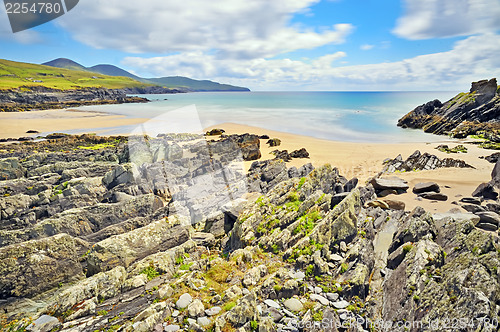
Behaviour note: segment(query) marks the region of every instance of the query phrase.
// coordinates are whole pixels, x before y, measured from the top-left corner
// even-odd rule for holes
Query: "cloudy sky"
[[[0,57],[12,60],[40,63],[60,57],[70,58],[86,66],[102,63],[114,64],[143,77],[152,77],[182,75],[197,79],[209,79],[248,87],[254,90],[466,90],[472,81],[500,76],[500,0],[186,0],[182,1],[162,0],[82,0],[74,9],[60,18],[31,30],[12,34],[4,8],[0,12]]]

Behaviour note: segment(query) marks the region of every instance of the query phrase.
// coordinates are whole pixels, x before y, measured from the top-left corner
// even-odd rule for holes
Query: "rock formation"
[[[471,90],[467,93],[461,93],[445,103],[435,100],[419,106],[407,114],[398,121],[398,126],[405,128],[417,128],[422,129],[426,132],[443,135],[450,135],[457,138],[463,138],[473,134],[480,133],[486,134],[492,141],[497,142],[499,138],[497,134],[500,129],[500,89],[498,88],[496,78],[489,80],[484,80],[472,83]]]
[[[498,231],[500,204],[488,197],[464,199],[464,205],[477,205],[476,214],[453,212],[432,215],[421,208],[408,211],[396,201],[376,199],[383,190],[406,191],[410,186],[396,178],[375,178],[368,185],[359,184],[356,178],[348,180],[329,164],[315,168],[310,164],[288,168],[283,160],[256,160],[246,174],[234,166],[233,161],[250,160],[257,154],[258,146],[252,134],[236,135],[209,142],[200,135],[165,134],[158,137],[110,137],[58,135],[41,142],[24,142],[0,151],[0,271],[0,325],[3,330],[60,331],[290,331],[443,330],[442,323],[457,322],[461,330],[497,331],[500,310],[499,255]],[[439,192],[437,184],[427,183],[414,187],[416,193]],[[489,185],[497,189],[500,169],[497,163]],[[422,327],[408,327],[408,322]]]

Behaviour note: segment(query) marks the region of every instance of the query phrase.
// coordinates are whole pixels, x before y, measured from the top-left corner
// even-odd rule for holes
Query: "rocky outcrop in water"
[[[426,132],[443,135],[450,135],[457,138],[463,138],[477,133],[486,134],[491,141],[500,142],[498,135],[500,128],[500,96],[496,78],[489,80],[484,80],[472,83],[471,90],[467,93],[461,93],[445,103],[435,100],[419,106],[398,121],[398,126],[405,128],[415,128],[422,129]]]
[[[379,204],[376,194],[383,190],[407,190],[409,185],[398,179],[377,178],[363,187],[356,178],[348,180],[330,165],[313,168],[311,164],[288,168],[283,160],[255,160],[247,173],[237,168],[245,155],[241,150],[255,143],[252,135],[240,135],[209,142],[200,135],[167,134],[156,137],[111,137],[55,135],[60,138],[0,147],[0,171],[8,178],[0,181],[0,327],[6,330],[101,331],[363,331],[385,329],[404,331],[408,322],[423,325],[409,331],[438,330],[449,321],[468,322],[462,330],[497,331],[500,308],[498,221],[498,202],[487,198],[465,200],[489,211],[470,213],[451,212],[433,215],[420,208],[407,212],[395,201],[385,200]],[[436,184],[417,185],[416,192],[437,191]]]
[[[104,88],[86,88],[71,90],[60,90],[41,87],[23,87],[15,89],[0,90],[0,111],[8,112],[38,110],[74,107],[88,105],[114,104],[142,102],[147,102],[148,100],[144,98],[127,96],[128,91],[108,89]]]

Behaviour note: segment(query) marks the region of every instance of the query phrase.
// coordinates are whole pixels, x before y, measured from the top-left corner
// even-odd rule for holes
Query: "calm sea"
[[[218,92],[210,93],[195,93],[159,95],[142,95],[153,102],[145,104],[128,104],[80,107],[81,110],[93,110],[141,118],[169,117],[169,113],[173,114],[180,108],[194,105],[202,128],[225,122],[230,122],[332,140],[362,142],[430,142],[444,139],[441,137],[424,133],[420,130],[402,129],[396,126],[398,119],[417,106],[435,98],[445,101],[453,97],[456,92]],[[104,134],[128,133],[133,131],[135,126],[110,128],[92,128]]]

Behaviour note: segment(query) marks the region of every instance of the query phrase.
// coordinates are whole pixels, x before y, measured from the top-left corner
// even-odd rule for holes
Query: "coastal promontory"
[[[496,78],[473,82],[469,92],[459,94],[444,103],[436,99],[419,106],[407,114],[398,121],[398,126],[405,128],[409,128],[422,129],[426,132],[442,135],[449,135],[456,138],[464,138],[470,135],[481,135],[495,142],[500,141],[498,134],[500,130],[500,88],[498,87]]]

